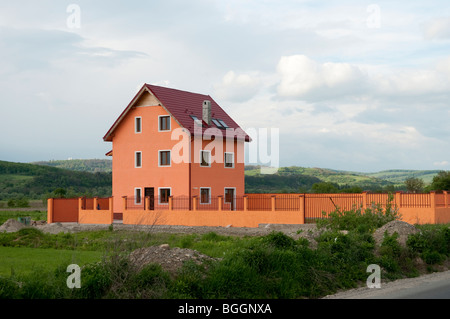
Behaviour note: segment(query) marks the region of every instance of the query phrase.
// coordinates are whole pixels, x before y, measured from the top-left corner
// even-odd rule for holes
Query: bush
[[[370,232],[380,227],[389,222],[400,218],[397,207],[395,207],[392,203],[393,198],[391,194],[385,208],[380,205],[374,205],[364,210],[360,207],[355,207],[350,210],[346,210],[342,211],[338,209],[328,214],[328,217],[317,221],[318,228],[326,228],[332,230],[345,230],[352,231],[356,230],[360,233]]]
[[[450,256],[450,228],[446,225],[419,225],[417,226],[421,231],[410,236],[407,241],[407,244],[413,252],[418,253],[421,258],[428,264],[435,264],[440,263]]]

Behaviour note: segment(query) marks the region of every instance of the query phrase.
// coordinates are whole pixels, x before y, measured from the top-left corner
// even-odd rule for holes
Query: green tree
[[[328,182],[321,182],[317,183],[314,183],[312,186],[311,191],[314,193],[338,193],[339,191],[339,186],[336,184]]]
[[[411,177],[411,178],[406,179],[405,182],[404,182],[407,189],[407,191],[415,193],[422,192],[424,188],[424,182],[422,179],[418,178]]]
[[[431,190],[437,190],[435,191],[444,190],[450,190],[450,171],[440,171],[433,179],[431,184],[430,187]]]

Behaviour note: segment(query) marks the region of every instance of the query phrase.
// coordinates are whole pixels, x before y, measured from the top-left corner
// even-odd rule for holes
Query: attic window
[[[203,121],[199,119],[195,116],[194,115],[190,115],[190,116],[194,121],[196,125],[200,126],[204,126],[203,123]]]
[[[219,119],[218,121],[219,121],[221,125],[225,128],[229,128],[229,127],[224,121]]]
[[[213,123],[220,129],[224,129],[225,127],[221,125],[219,121],[216,119],[212,119]]]

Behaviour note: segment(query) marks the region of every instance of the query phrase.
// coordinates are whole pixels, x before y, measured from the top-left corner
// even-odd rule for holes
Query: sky
[[[143,84],[148,83],[209,95],[245,130],[277,133],[269,146],[278,154],[278,166],[318,167],[361,172],[372,172],[389,169],[450,170],[450,4],[448,0],[408,1],[334,1],[206,0],[124,1],[0,0],[0,160],[23,162],[47,160],[105,158],[112,145],[102,138]]]

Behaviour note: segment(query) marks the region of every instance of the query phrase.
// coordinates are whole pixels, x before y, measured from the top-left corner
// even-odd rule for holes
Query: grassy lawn
[[[80,266],[84,264],[101,260],[103,253],[99,251],[83,251],[69,250],[47,249],[37,248],[15,247],[0,247],[0,276],[8,277],[13,274],[18,275],[27,275],[38,269],[43,269],[47,270],[51,269],[55,269],[63,264],[77,264]]]
[[[0,210],[0,226],[4,223],[9,219],[16,219],[16,221],[18,217],[31,217],[32,220],[47,220],[47,212],[45,211],[34,210],[24,211],[16,210],[12,209],[8,210],[4,209],[6,210]]]

